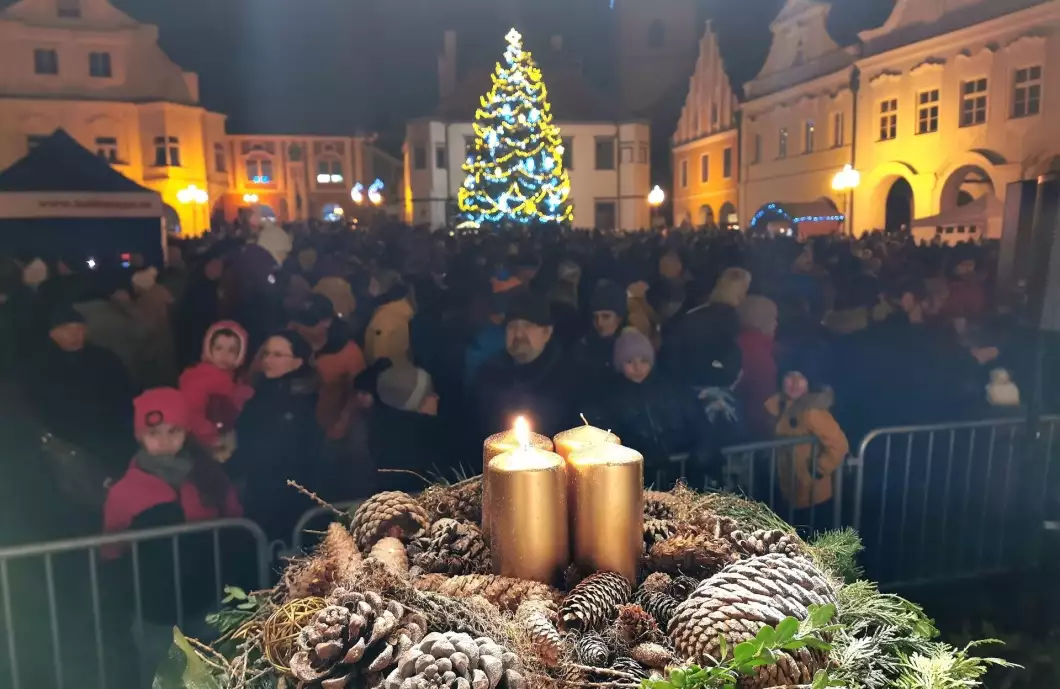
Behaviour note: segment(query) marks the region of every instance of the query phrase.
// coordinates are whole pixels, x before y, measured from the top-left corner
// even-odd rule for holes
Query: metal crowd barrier
[[[865,558],[868,575],[892,588],[998,574],[1035,567],[1038,563],[1048,473],[1054,450],[1054,440],[1060,415],[1041,418],[1036,453],[1029,450],[1025,421],[1019,418],[879,429],[868,434],[861,443],[859,455],[862,466],[856,481],[853,525],[860,530],[866,546]]]
[[[153,611],[166,604],[157,592],[172,585],[171,620],[183,629],[186,621],[201,628],[203,619],[185,620],[187,604],[194,600],[193,585],[211,586],[214,595],[206,612],[218,609],[224,585],[238,583],[253,589],[269,586],[269,550],[266,535],[256,523],[242,519],[231,519],[0,548],[0,601],[3,623],[0,641],[0,677],[9,676],[11,689],[26,687],[91,687],[93,676],[99,689],[142,685],[143,677],[129,677],[129,666],[152,672],[158,649],[167,652],[166,627],[145,618],[145,607]],[[223,567],[226,554],[248,568],[241,582]],[[149,643],[144,630],[153,626],[155,644]],[[199,574],[188,578],[185,566],[190,563]],[[237,546],[244,545],[255,552],[252,559]],[[159,567],[170,569],[171,576],[160,576]],[[204,554],[211,564],[201,567]],[[155,654],[144,651],[154,646]]]

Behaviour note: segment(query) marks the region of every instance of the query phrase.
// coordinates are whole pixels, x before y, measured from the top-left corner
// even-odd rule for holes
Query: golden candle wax
[[[531,432],[524,417],[518,417],[512,429],[492,435],[485,440],[483,445],[482,502],[484,506],[489,504],[489,481],[487,469],[490,460],[503,453],[515,451],[522,446],[519,439],[524,427],[528,438],[527,444],[532,448],[548,451],[554,450],[552,440],[543,435]],[[482,515],[482,534],[489,536],[489,511],[483,508]]]
[[[608,431],[587,424],[558,433],[554,438],[555,452],[567,460],[572,452],[583,449],[590,446],[604,443],[617,444],[621,442],[618,436]]]
[[[572,556],[576,565],[584,571],[614,571],[635,582],[643,546],[643,455],[622,445],[604,443],[573,451],[567,459],[570,496],[569,504],[572,538]]]
[[[486,473],[490,490],[488,503],[484,503],[484,512],[490,515],[490,543],[494,574],[554,584],[558,581],[569,562],[569,539],[566,464],[560,456],[548,451],[524,446],[516,450],[498,455],[489,462]]]

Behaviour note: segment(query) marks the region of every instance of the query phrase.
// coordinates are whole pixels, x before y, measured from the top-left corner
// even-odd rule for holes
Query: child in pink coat
[[[209,328],[204,339],[202,362],[185,370],[179,380],[179,386],[187,401],[189,410],[189,431],[201,445],[212,450],[217,461],[226,461],[235,449],[234,424],[245,404],[254,395],[251,387],[237,381],[236,372],[245,361],[248,338],[245,330],[235,321],[220,321]]]

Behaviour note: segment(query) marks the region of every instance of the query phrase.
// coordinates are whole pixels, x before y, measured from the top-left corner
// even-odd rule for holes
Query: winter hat
[[[377,381],[378,398],[386,405],[395,409],[406,411],[417,411],[426,397],[433,393],[433,383],[430,374],[424,370],[408,364],[400,364],[389,368],[380,374]]]
[[[737,307],[745,299],[752,280],[752,274],[743,268],[730,267],[725,270],[718,279],[709,298],[710,303],[722,303]]]
[[[34,258],[31,262],[24,267],[22,271],[22,279],[24,284],[30,287],[37,287],[48,279],[49,271],[47,264],[39,258]]]
[[[625,318],[628,314],[627,292],[624,288],[615,283],[608,281],[603,281],[598,284],[592,296],[590,303],[590,312],[610,311],[615,313],[621,318]]]
[[[300,325],[308,327],[315,326],[325,320],[334,318],[334,312],[332,302],[325,295],[314,293],[303,299],[293,311],[291,320]]]
[[[142,293],[149,291],[157,284],[158,271],[155,267],[151,266],[133,274],[131,282],[136,291]]]
[[[290,344],[293,358],[300,359],[307,364],[312,356],[312,349],[303,337],[295,331],[286,329],[271,334],[268,339],[272,337],[278,337],[284,339]]]
[[[189,421],[189,412],[187,402],[183,394],[178,389],[167,387],[160,387],[147,390],[133,401],[134,407],[134,427],[137,435],[150,428],[163,423],[169,424],[182,428],[187,428]]]
[[[527,291],[521,293],[513,298],[506,314],[506,322],[510,323],[519,320],[526,321],[542,327],[553,326],[553,320],[549,302],[535,293]]]
[[[637,358],[644,358],[654,365],[655,357],[655,351],[649,339],[639,331],[634,328],[626,328],[616,340],[613,353],[613,363],[616,370],[620,370],[627,363]]]
[[[207,331],[204,338],[203,344],[202,361],[209,361],[209,352],[214,336],[221,331],[231,331],[239,341],[240,345],[240,349],[236,364],[237,369],[245,361],[248,336],[245,329],[238,323],[232,320],[222,320],[211,325]]]
[[[757,331],[767,335],[774,335],[777,327],[778,309],[776,304],[769,298],[757,295],[752,295],[745,298],[737,309],[741,326],[746,329]]]
[[[312,292],[325,296],[330,300],[333,310],[340,318],[348,316],[355,311],[357,302],[349,283],[341,277],[329,276],[320,279],[314,287]]]
[[[49,313],[47,322],[49,331],[58,327],[69,324],[84,324],[85,320],[84,316],[70,304],[63,303],[53,307]]]
[[[569,283],[579,283],[582,273],[580,266],[572,260],[567,259],[560,262],[557,271],[557,276],[559,281]]]
[[[262,227],[257,239],[258,246],[265,249],[274,259],[277,264],[282,264],[286,257],[292,251],[293,243],[291,238],[274,220],[266,219],[262,221]]]

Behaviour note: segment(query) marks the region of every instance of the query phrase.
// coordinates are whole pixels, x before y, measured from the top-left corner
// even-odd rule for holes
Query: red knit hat
[[[179,390],[168,387],[148,389],[134,400],[134,430],[138,434],[149,428],[165,423],[187,429],[189,422],[189,414],[188,407],[185,397]]]

